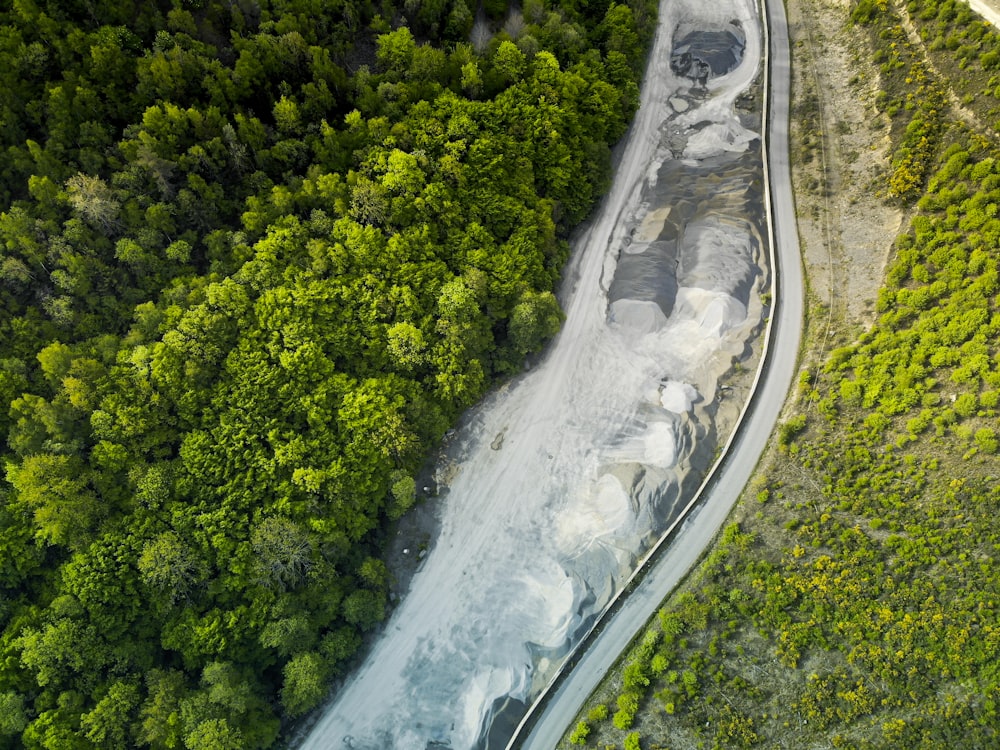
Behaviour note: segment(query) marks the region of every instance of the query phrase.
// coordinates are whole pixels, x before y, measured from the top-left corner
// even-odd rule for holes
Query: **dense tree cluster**
[[[380,558],[380,534],[415,501],[414,473],[457,415],[557,331],[562,316],[552,292],[567,252],[566,236],[607,186],[611,146],[637,106],[637,80],[656,5],[529,1],[516,10],[504,3],[433,0],[378,5],[364,0],[156,0],[17,0],[0,11],[0,459],[0,748],[264,748],[275,744],[284,723],[314,707],[385,612],[389,573]]]
[[[1000,391],[1000,144],[976,132],[946,108],[946,82],[931,76],[924,54],[901,33],[900,5],[887,0],[856,2],[853,19],[881,53],[884,114],[891,119],[895,153],[884,196],[912,205],[911,225],[899,237],[877,304],[877,322],[853,344],[832,351],[819,372],[804,371],[799,382],[799,414],[778,429],[779,459],[772,462],[684,591],[671,598],[638,640],[621,669],[565,741],[570,745],[657,748],[700,745],[718,747],[979,748],[997,746],[1000,723],[1000,577],[995,562],[1000,546],[1000,492],[996,480]],[[942,22],[961,24],[960,2],[925,0],[908,4],[920,35],[933,37]],[[891,189],[904,163],[914,168],[905,191]],[[971,31],[985,40],[980,54],[989,56],[995,48],[975,21]],[[955,27],[946,34],[964,39],[967,32]],[[949,48],[958,60],[965,53],[956,45]]]

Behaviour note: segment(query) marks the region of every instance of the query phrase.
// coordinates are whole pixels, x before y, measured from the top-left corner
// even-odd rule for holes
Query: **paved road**
[[[770,105],[767,150],[773,226],[776,239],[776,290],[769,360],[760,378],[752,407],[726,453],[726,459],[706,489],[706,495],[647,574],[600,631],[544,702],[544,710],[528,725],[530,733],[516,736],[509,747],[524,750],[553,750],[582,705],[625,648],[713,540],[754,471],[794,378],[803,315],[802,276],[788,153],[788,132],[790,77],[789,46],[783,1],[766,0],[770,42]]]

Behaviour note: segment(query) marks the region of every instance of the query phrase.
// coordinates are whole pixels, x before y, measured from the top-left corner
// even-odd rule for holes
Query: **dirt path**
[[[793,68],[794,109],[792,119],[792,146],[797,159],[793,170],[803,261],[809,282],[810,332],[813,342],[806,366],[820,364],[831,349],[849,342],[874,321],[874,304],[896,235],[903,229],[905,216],[900,209],[884,204],[877,196],[883,192],[888,177],[889,143],[887,120],[874,108],[879,73],[848,26],[850,0],[787,0],[789,24],[797,64]],[[976,131],[995,139],[997,133],[982,122],[952,94],[952,109]],[[970,0],[971,8],[1000,28],[1000,0]],[[905,7],[900,7],[905,29],[915,45],[925,46],[913,26]]]
[[[793,67],[793,89],[796,93],[792,121],[792,144],[797,165],[793,169],[803,259],[810,286],[811,317],[809,323],[820,345],[810,352],[810,365],[821,362],[830,349],[844,344],[873,322],[875,297],[882,280],[891,244],[902,225],[903,213],[873,198],[887,177],[889,139],[886,120],[877,113],[874,104],[878,70],[868,61],[848,28],[849,0],[788,0],[789,26],[798,64]]]

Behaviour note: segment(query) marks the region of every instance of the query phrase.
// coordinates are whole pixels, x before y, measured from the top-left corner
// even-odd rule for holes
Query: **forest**
[[[561,745],[654,750],[677,747],[987,748],[1000,744],[1000,546],[998,477],[1000,368],[1000,35],[960,2],[949,0],[854,0],[848,21],[877,64],[879,118],[892,136],[892,156],[874,198],[903,207],[909,220],[895,243],[872,325],[854,343],[832,350],[822,367],[802,370],[795,396],[799,413],[783,423],[776,434],[777,454],[742,499],[742,507],[682,590],[666,601]]]
[[[611,146],[622,136],[638,103],[638,82],[655,19],[656,3],[528,0],[520,7],[490,0],[475,7],[464,0],[11,0],[0,14],[0,446],[0,748],[241,750],[281,746],[295,722],[321,702],[386,615],[390,572],[381,558],[385,536],[418,497],[415,476],[460,413],[500,379],[511,376],[558,329],[563,314],[553,293],[568,251],[567,237],[609,185]]]

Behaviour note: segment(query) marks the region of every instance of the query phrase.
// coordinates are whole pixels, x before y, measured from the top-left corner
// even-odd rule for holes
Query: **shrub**
[[[631,728],[636,713],[638,709],[640,694],[633,692],[628,692],[619,696],[617,700],[619,709],[615,714],[613,718],[613,723],[616,728],[624,730]]]
[[[977,445],[982,452],[989,454],[995,454],[1000,447],[1000,443],[994,430],[989,428],[984,427],[975,432],[974,439]]]
[[[590,725],[585,721],[580,721],[570,736],[570,743],[576,745],[585,745],[590,732]]]
[[[590,709],[588,716],[588,720],[592,722],[604,721],[609,717],[609,710],[606,704],[599,704]]]

